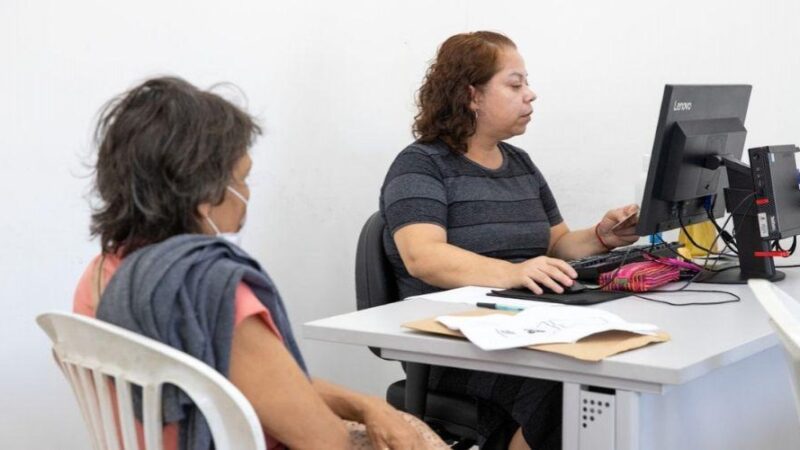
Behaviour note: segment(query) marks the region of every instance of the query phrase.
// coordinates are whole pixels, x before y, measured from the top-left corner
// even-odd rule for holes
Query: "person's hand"
[[[602,244],[608,248],[613,248],[628,245],[637,241],[639,237],[635,233],[636,224],[638,223],[638,217],[639,207],[635,204],[631,204],[626,206],[610,210],[605,215],[596,226],[596,232]]]
[[[400,412],[381,399],[374,398],[369,400],[364,409],[362,422],[366,427],[367,433],[375,450],[423,450],[425,446],[422,436],[402,416]]]
[[[563,286],[570,286],[574,283],[573,279],[577,277],[577,272],[568,264],[562,260],[545,256],[541,256],[518,263],[513,264],[511,284],[511,287],[526,287],[538,296],[544,292],[541,286],[546,286],[553,291],[559,293],[563,293]]]

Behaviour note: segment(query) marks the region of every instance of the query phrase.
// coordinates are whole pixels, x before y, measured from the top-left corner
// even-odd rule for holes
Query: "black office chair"
[[[470,397],[443,393],[427,389],[430,365],[405,362],[406,379],[391,384],[387,390],[386,399],[393,406],[416,416],[424,421],[455,449],[464,449],[472,447],[477,440],[477,407],[474,399]],[[380,212],[376,212],[366,221],[359,238],[356,257],[356,294],[358,310],[391,303],[399,300],[395,278],[390,264],[385,253],[383,243],[384,222]],[[489,438],[482,449],[505,449],[515,429],[511,428]],[[370,347],[371,351],[377,356],[382,358],[380,349]]]

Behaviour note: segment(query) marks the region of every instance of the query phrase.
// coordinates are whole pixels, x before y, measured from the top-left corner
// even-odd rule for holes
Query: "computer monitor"
[[[740,162],[746,135],[744,124],[751,91],[750,85],[666,85],[664,92],[637,229],[637,235],[645,236],[709,220],[709,209],[714,218],[722,217],[726,210],[733,214],[735,235],[739,256],[739,265],[731,270],[712,273],[705,277],[705,281],[713,283],[745,283],[748,278],[782,279],[785,275],[775,270],[773,259],[768,256],[772,244],[760,237],[755,202],[755,191],[750,167]]]
[[[706,157],[718,155],[739,161],[743,151],[746,132],[744,125],[751,89],[750,85],[666,85],[664,91],[641,209],[637,232],[641,237],[677,228],[682,224],[686,225],[708,220],[705,203],[715,199],[713,211],[714,217],[723,217],[725,210],[721,189],[728,186],[727,175],[724,170],[705,168]]]

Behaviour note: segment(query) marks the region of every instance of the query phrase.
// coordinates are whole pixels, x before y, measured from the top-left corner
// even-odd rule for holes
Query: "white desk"
[[[588,363],[553,354],[523,349],[492,352],[482,351],[465,340],[425,334],[402,328],[401,324],[413,320],[472,309],[470,306],[421,300],[411,300],[310,322],[304,325],[304,337],[332,342],[379,347],[385,358],[564,381],[564,450],[603,450],[720,449],[731,450],[772,449],[800,449],[800,426],[791,395],[788,370],[776,338],[770,328],[765,314],[746,286],[694,285],[691,289],[719,289],[736,292],[743,302],[723,305],[676,307],[649,302],[632,297],[594,306],[617,314],[629,321],[655,323],[672,335],[671,341],[616,355],[598,363]],[[800,292],[800,272],[787,272],[787,279],[779,284],[786,292]],[[722,296],[688,294],[670,295],[671,300],[711,301]],[[603,413],[583,412],[584,400],[588,406],[592,400],[603,405]],[[607,388],[599,393],[589,387]]]

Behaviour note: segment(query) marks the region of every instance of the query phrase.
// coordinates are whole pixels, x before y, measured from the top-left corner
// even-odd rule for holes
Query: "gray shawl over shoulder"
[[[246,283],[270,313],[284,340],[285,345],[303,371],[308,372],[292,332],[283,302],[273,282],[256,261],[240,248],[219,238],[188,234],[173,237],[162,242],[142,248],[125,257],[103,293],[97,312],[97,318],[114,324],[169,345],[202,361],[227,377],[235,318],[235,291],[240,282]],[[163,389],[163,416],[165,423],[180,422],[179,449],[184,450],[207,450],[213,448],[208,425],[189,397],[172,385],[165,385]],[[135,396],[136,410],[140,411],[141,395],[137,392]]]

